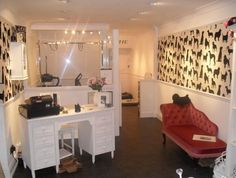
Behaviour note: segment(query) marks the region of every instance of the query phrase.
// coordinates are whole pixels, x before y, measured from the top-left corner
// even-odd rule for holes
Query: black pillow
[[[181,97],[177,94],[174,94],[172,97],[172,98],[174,104],[183,105],[181,106],[191,103],[191,101],[189,97],[188,96],[188,95]]]

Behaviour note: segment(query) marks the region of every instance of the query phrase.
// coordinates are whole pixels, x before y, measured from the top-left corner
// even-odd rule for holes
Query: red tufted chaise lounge
[[[164,141],[164,145],[166,141],[165,135],[178,145],[193,158],[205,158],[216,157],[220,156],[222,152],[226,150],[226,144],[221,140],[217,138],[218,130],[217,125],[210,121],[206,115],[202,112],[196,109],[191,102],[183,106],[176,104],[168,103],[170,104],[162,104],[160,107],[162,113],[162,117],[163,123],[162,129]],[[216,142],[197,141],[192,139],[194,134],[203,135],[216,136]]]

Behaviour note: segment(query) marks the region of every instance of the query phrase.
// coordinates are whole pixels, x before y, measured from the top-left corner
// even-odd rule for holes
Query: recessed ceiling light
[[[75,30],[72,30],[71,34],[72,33],[74,35],[76,33]]]
[[[141,19],[137,18],[130,18],[131,21],[139,21]]]
[[[68,34],[68,31],[66,30],[63,32],[66,34]]]
[[[151,2],[150,5],[153,6],[158,6],[163,5],[163,2],[159,2],[158,1],[154,2]]]
[[[139,13],[141,15],[146,15],[152,13],[149,11],[144,11]]]
[[[57,0],[58,2],[66,4],[70,2],[70,0]]]
[[[66,19],[64,18],[60,17],[62,18],[55,18],[59,21],[64,21]]]
[[[85,31],[84,30],[80,33],[85,34]]]

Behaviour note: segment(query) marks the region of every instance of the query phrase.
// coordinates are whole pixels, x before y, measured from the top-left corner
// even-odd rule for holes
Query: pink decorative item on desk
[[[92,88],[94,90],[96,90],[100,92],[102,89],[102,88],[106,83],[105,82],[105,78],[98,79],[97,77],[93,77],[87,80],[89,81],[87,82],[88,86]]]

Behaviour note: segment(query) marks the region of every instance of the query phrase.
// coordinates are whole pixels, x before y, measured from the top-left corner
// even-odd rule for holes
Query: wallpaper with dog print
[[[24,89],[23,82],[21,81],[13,81],[9,80],[11,73],[9,67],[9,66],[10,58],[9,60],[10,44],[11,40],[14,41],[23,41],[24,37],[22,37],[22,30],[20,31],[21,35],[17,35],[18,33],[16,30],[16,26],[13,26],[3,20],[0,19],[0,84],[1,88],[0,95],[0,99],[4,102],[8,101],[8,100],[16,95],[21,91]],[[20,29],[25,29],[25,26]],[[20,36],[21,38],[17,37]]]
[[[228,30],[224,27],[222,23],[211,24],[206,26],[169,35],[162,37],[158,40],[158,49],[157,58],[158,62],[157,71],[157,79],[166,82],[178,85],[184,87],[220,96],[229,98],[231,92],[230,90],[230,86],[232,75],[231,69],[232,55],[233,52],[232,47],[232,38],[227,34]]]

